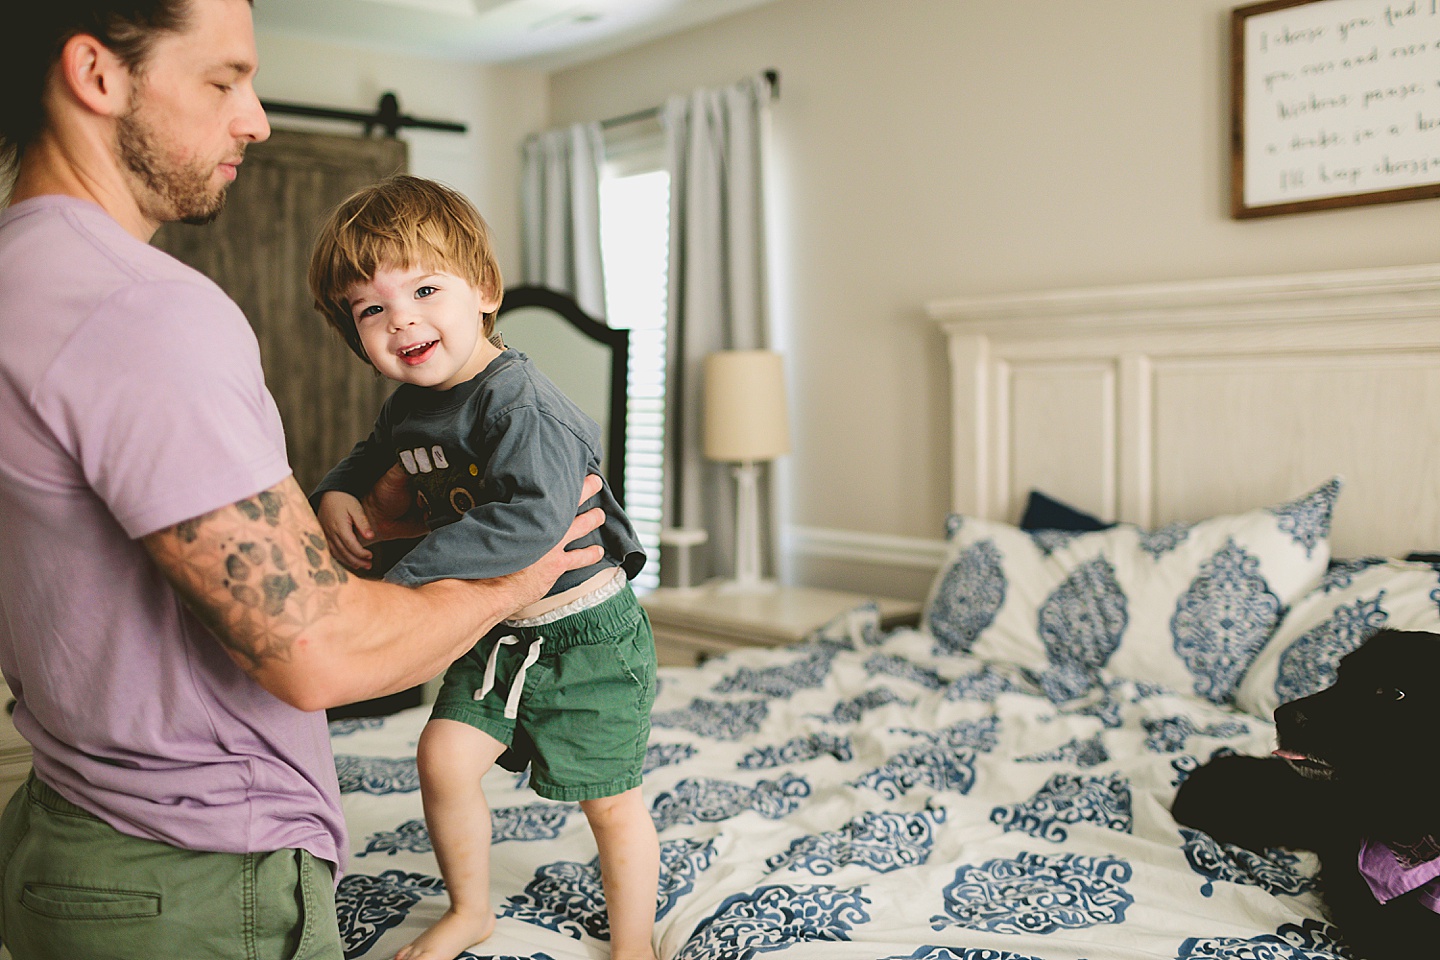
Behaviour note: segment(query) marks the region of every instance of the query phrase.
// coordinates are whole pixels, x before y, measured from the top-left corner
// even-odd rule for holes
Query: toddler
[[[520,570],[545,553],[570,526],[586,473],[600,473],[599,427],[519,353],[491,339],[503,285],[483,218],[463,196],[437,182],[397,175],[364,189],[344,201],[321,227],[308,276],[317,307],[359,357],[399,385],[383,405],[372,431],[322,481],[311,498],[333,554],[355,570],[371,567],[371,525],[358,499],[398,461],[411,478],[429,534],[387,572],[386,580],[413,585],[446,578],[485,579]],[[550,595],[503,622],[448,670],[417,750],[426,823],[451,902],[442,920],[397,954],[397,960],[450,960],[491,933],[497,921],[489,901],[490,815],[480,780],[496,761],[512,772],[531,767],[530,784],[543,798],[579,802],[597,841],[614,957],[651,959],[659,863],[657,836],[640,788],[655,686],[655,650],[648,621],[627,582],[646,562],[634,531],[606,483],[598,497],[607,521],[576,547],[599,542],[606,552],[601,563],[562,575]]]

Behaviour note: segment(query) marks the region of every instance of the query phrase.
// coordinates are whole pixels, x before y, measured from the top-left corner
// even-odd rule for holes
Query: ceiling
[[[254,22],[260,31],[356,45],[394,53],[473,62],[517,64],[547,70],[570,66],[773,0],[254,0]]]

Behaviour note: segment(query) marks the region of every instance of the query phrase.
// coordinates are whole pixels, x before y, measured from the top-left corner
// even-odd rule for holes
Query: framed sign
[[[1273,0],[1232,10],[1232,215],[1244,218],[1440,196],[1440,0]]]

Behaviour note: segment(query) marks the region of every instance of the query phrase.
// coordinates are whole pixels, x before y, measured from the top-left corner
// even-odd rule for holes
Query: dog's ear
[[[1344,718],[1338,734],[1348,740],[1346,748],[1355,773],[1351,783],[1365,786],[1359,797],[1370,821],[1400,833],[1436,833],[1438,827],[1434,798],[1440,787],[1440,767],[1433,762],[1426,746],[1426,733],[1440,726],[1440,634],[1426,631],[1383,630],[1343,660],[1340,685],[1346,687],[1339,716]]]
[[[1410,631],[1392,630],[1388,629],[1380,632],[1411,638],[1416,642],[1421,643],[1440,644],[1440,633],[1425,631]]]
[[[1398,679],[1406,679],[1412,686],[1433,688],[1440,680],[1440,634],[1424,631],[1406,631],[1385,629],[1376,633],[1359,648],[1346,658],[1364,662],[1367,673],[1374,671],[1391,674]]]
[[[1440,633],[1415,630],[1404,630],[1385,628],[1376,632],[1373,636],[1408,637],[1412,638],[1419,642],[1429,641],[1440,643]]]
[[[1440,634],[1423,631],[1386,630],[1381,630],[1342,660],[1338,673],[1339,681],[1333,689],[1339,696],[1337,719],[1343,718],[1341,735],[1358,743],[1369,742],[1371,751],[1388,755],[1397,749],[1409,753],[1413,762],[1413,733],[1440,724]],[[1378,755],[1370,759],[1382,762]]]

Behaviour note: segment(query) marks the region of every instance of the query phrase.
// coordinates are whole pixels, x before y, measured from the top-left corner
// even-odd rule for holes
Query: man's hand
[[[602,509],[594,508],[577,516],[559,543],[529,567],[497,579],[494,583],[503,583],[512,591],[515,601],[512,611],[520,609],[544,597],[562,574],[570,570],[584,568],[600,561],[603,557],[603,549],[597,544],[574,550],[567,550],[569,544],[593,531],[603,524],[605,518]],[[598,494],[602,486],[600,478],[592,474],[585,478],[579,503],[583,504]]]
[[[421,537],[429,532],[422,520],[410,479],[400,465],[396,464],[381,477],[361,502],[366,517],[370,522],[371,536],[366,543]]]

